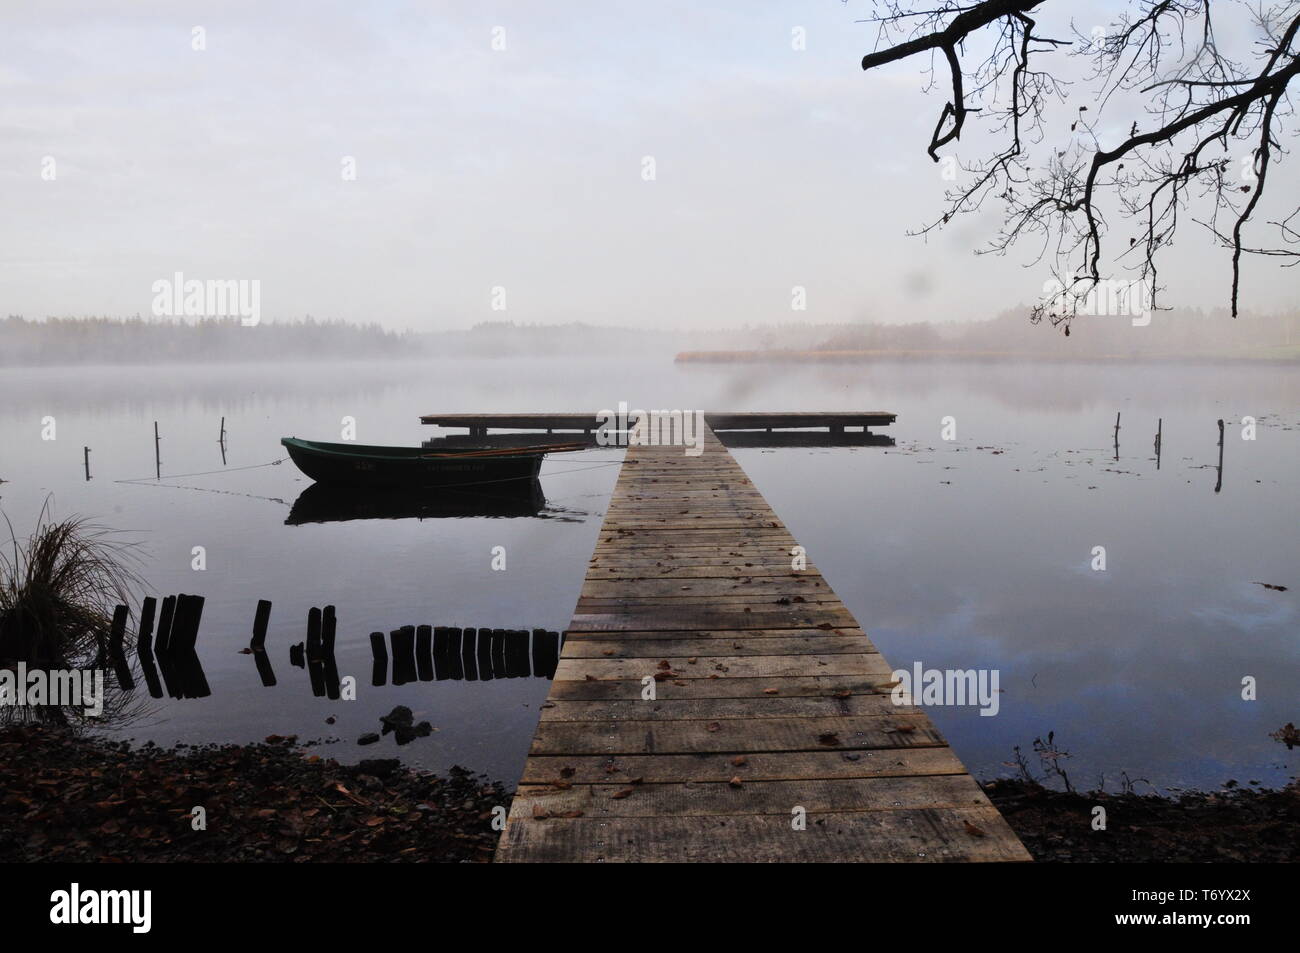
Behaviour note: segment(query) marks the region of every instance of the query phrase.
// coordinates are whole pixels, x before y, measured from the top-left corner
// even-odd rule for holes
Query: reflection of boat
[[[538,515],[546,503],[539,479],[520,479],[487,486],[480,490],[437,488],[431,490],[394,487],[370,489],[315,483],[305,489],[293,503],[286,524],[297,525],[308,523],[376,519],[483,517],[530,517]]]
[[[329,443],[283,438],[280,442],[287,448],[290,457],[302,472],[317,482],[354,486],[466,486],[536,478],[545,453],[586,448],[580,445],[559,443],[504,449],[474,448],[462,450],[434,451],[418,447],[390,447]]]

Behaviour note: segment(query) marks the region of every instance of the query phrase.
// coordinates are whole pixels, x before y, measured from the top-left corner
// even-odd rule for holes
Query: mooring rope
[[[118,480],[112,482],[119,484],[166,487],[240,496],[291,505],[282,499],[210,488],[160,483],[160,476],[142,478]],[[173,475],[169,475],[169,479],[176,479],[244,471],[280,465],[290,457],[284,457],[267,463],[230,468]],[[532,475],[491,480],[470,481],[451,484],[440,484],[432,489],[449,489],[463,487],[482,486],[522,480],[534,480],[539,478]],[[599,462],[593,466],[575,467],[547,472],[547,477],[620,465],[622,460]]]
[[[169,479],[175,479],[217,474],[249,470],[279,465],[289,459],[287,456],[276,460],[261,464],[230,468],[223,468],[214,470],[180,474],[169,475]],[[160,476],[142,478],[118,480],[112,481],[119,484],[148,483],[157,485]]]

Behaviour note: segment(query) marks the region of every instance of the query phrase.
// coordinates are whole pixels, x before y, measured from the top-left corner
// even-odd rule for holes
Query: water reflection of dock
[[[704,421],[726,446],[815,446],[892,445],[893,439],[872,434],[869,428],[892,425],[897,417],[892,412],[703,412]],[[597,431],[606,421],[594,414],[540,413],[516,414],[461,414],[423,414],[422,424],[467,430],[466,434],[446,434],[423,442],[426,448],[487,447],[518,447],[536,443],[538,430],[550,434],[563,433],[566,442],[585,442],[598,447]],[[638,421],[640,412],[632,411],[624,422],[630,426]],[[490,434],[491,430],[515,432]]]
[[[1030,856],[920,708],[893,704],[891,669],[717,436],[707,429],[701,455],[690,456],[673,446],[631,446],[619,476],[498,850],[499,861],[755,861],[1029,860]]]

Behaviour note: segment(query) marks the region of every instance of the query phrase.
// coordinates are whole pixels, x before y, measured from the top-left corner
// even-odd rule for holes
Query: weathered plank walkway
[[[792,571],[794,539],[711,429],[700,456],[688,457],[680,447],[632,447],[627,453],[496,856],[497,861],[1024,861],[1029,855],[921,710],[895,706],[888,693],[892,670],[812,564]],[[647,676],[656,690],[655,700],[643,700]],[[798,808],[806,812],[806,829],[797,829]]]

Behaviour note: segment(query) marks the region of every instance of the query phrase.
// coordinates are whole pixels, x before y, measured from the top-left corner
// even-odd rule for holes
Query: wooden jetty
[[[895,421],[897,415],[887,412],[870,411],[864,412],[705,412],[705,421],[714,431],[809,429],[827,429],[832,433],[843,433],[846,427],[861,428],[864,432],[874,426],[887,426]],[[421,423],[446,428],[466,428],[470,437],[486,437],[489,430],[533,431],[594,433],[603,421],[594,413],[583,414],[561,413],[485,414],[455,413],[421,415]],[[630,416],[630,423],[636,423],[637,414],[634,410]]]
[[[827,428],[833,433],[843,433],[846,427],[860,428],[864,431],[874,426],[886,426],[895,422],[896,414],[884,412],[846,412],[842,413],[802,412],[771,413],[767,412],[744,412],[740,413],[705,413],[706,424],[715,431],[760,430]]]
[[[812,564],[793,569],[795,540],[712,430],[706,429],[703,454],[693,457],[672,446],[631,446],[619,476],[495,859],[502,862],[739,861],[1028,861],[1030,856],[920,708],[892,704],[892,669]]]
[[[448,428],[467,428],[471,436],[484,436],[489,429],[508,430],[529,430],[594,432],[601,424],[595,413],[579,414],[563,413],[480,414],[434,414],[421,416],[421,423]]]

